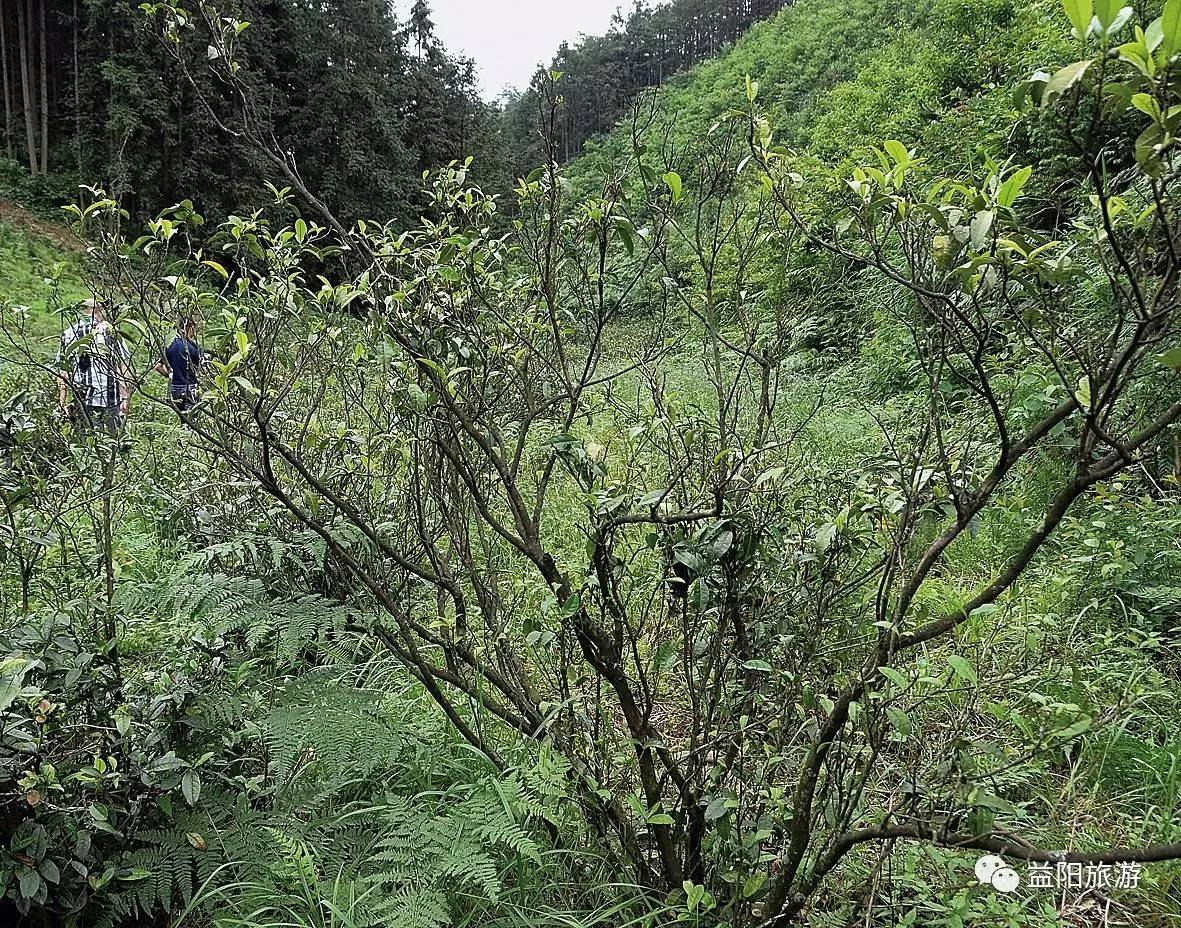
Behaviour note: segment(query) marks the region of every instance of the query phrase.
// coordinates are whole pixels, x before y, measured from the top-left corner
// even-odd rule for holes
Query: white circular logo
[[[1007,866],[998,869],[994,874],[992,880],[992,884],[997,891],[1004,893],[1011,893],[1016,891],[1020,884],[1020,878],[1017,871]]]
[[[996,855],[985,855],[978,860],[975,867],[975,875],[980,883],[993,886],[999,893],[1011,893],[1016,891],[1020,884],[1020,875],[1000,857]]]
[[[975,865],[975,875],[980,883],[990,885],[992,884],[994,875],[1000,870],[1007,867],[1006,863],[1001,857],[994,855],[987,855],[980,858]]]

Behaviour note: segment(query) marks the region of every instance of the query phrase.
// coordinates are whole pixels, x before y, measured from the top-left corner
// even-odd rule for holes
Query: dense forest
[[[521,98],[493,108],[477,99],[472,66],[440,45],[423,2],[399,22],[382,2],[157,0],[138,7],[2,0],[11,155],[0,174],[0,926],[51,928],[1176,928],[1181,910],[1181,0],[946,0],[908,5],[876,0],[637,6],[604,35],[565,47]]]
[[[227,89],[201,66],[207,49],[185,47],[182,60],[145,26],[137,5],[116,0],[6,0],[0,8],[4,110],[4,155],[41,181],[32,183],[42,200],[54,206],[75,196],[78,179],[103,185],[133,213],[141,217],[197,193],[201,208],[216,217],[243,208],[265,172],[251,148],[226,130]],[[397,22],[389,5],[373,0],[335,0],[325,3],[296,0],[245,0],[234,5],[237,18],[254,26],[243,32],[240,55],[256,86],[252,131],[274,136],[284,151],[289,151],[306,180],[342,215],[351,219],[374,210],[404,222],[416,218],[423,205],[421,174],[427,168],[475,153],[490,175],[499,170],[493,109],[479,99],[472,62],[450,56],[436,38],[427,3],[414,3],[405,22]]]
[[[548,68],[540,70],[531,88],[505,101],[505,127],[514,167],[526,171],[545,155],[537,133],[544,116],[545,88],[551,73],[561,74],[561,112],[552,132],[563,160],[570,160],[588,139],[611,129],[643,90],[657,87],[694,64],[714,56],[745,33],[751,26],[780,10],[788,0],[673,0],[655,5],[642,0],[636,0],[626,16],[618,10],[609,31],[605,35],[584,37],[576,43],[563,43]]]
[[[257,27],[244,33],[241,56],[260,86],[258,118],[295,157],[308,183],[344,216],[354,219],[374,208],[403,222],[418,216],[421,171],[472,154],[480,180],[500,191],[511,187],[512,172],[527,173],[542,155],[540,105],[550,73],[563,74],[560,113],[554,132],[563,161],[578,153],[587,139],[611,129],[641,92],[714,55],[784,5],[784,0],[679,0],[654,6],[638,1],[625,15],[619,10],[608,33],[561,45],[549,67],[539,70],[532,87],[495,105],[480,100],[472,62],[448,54],[435,36],[428,2],[417,0],[400,23],[388,5],[367,0],[316,3],[246,0],[233,4],[236,17]],[[262,172],[253,152],[223,132],[224,89],[210,83],[200,65],[200,50],[189,49],[188,69],[202,79],[196,87],[171,66],[168,50],[144,29],[136,4],[98,0],[8,0],[0,13],[0,60],[3,64],[4,146],[10,187],[17,163],[34,178],[32,198],[54,207],[71,198],[77,178],[99,179],[141,217],[201,189],[202,208],[220,217],[240,206]]]

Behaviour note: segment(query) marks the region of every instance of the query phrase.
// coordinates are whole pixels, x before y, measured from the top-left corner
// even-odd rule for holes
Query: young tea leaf
[[[974,685],[977,681],[977,677],[976,672],[969,661],[959,655],[949,655],[948,662],[954,673],[964,681]]]
[[[683,184],[682,179],[678,173],[673,170],[663,175],[663,180],[668,187],[672,195],[674,202],[681,202],[683,191]]]
[[[1091,23],[1092,15],[1092,0],[1063,0],[1063,6],[1079,38],[1085,38]]]

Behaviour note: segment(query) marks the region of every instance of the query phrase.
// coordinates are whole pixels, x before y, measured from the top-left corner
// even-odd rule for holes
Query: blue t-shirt
[[[170,384],[173,394],[183,394],[192,390],[198,383],[198,371],[203,359],[201,348],[194,342],[178,336],[165,350],[165,361],[170,371]]]

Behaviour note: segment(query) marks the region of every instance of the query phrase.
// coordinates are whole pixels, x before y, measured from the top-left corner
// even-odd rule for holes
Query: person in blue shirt
[[[199,373],[204,360],[202,350],[196,340],[196,321],[190,317],[182,319],[176,338],[165,348],[162,358],[155,367],[156,371],[169,379],[169,393],[172,404],[182,413],[190,409],[197,403],[199,392]]]

